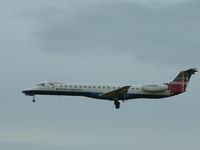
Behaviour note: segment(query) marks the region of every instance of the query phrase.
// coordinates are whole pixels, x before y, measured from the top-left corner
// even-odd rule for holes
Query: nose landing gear
[[[33,96],[32,102],[36,102],[35,96]]]

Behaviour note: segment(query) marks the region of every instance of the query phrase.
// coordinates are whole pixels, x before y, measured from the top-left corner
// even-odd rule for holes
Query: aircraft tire
[[[120,102],[118,101],[114,101],[115,107],[117,109],[121,108],[120,107]]]
[[[35,96],[33,96],[32,102],[36,102]]]

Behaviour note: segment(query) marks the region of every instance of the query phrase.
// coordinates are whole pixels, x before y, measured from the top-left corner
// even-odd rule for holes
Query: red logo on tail
[[[193,74],[195,74],[196,71],[197,73],[197,69],[190,69],[188,70],[187,70],[180,72],[176,78],[171,82],[166,84],[167,85],[168,85],[169,90],[173,96],[174,95],[175,95],[185,92],[190,79]]]

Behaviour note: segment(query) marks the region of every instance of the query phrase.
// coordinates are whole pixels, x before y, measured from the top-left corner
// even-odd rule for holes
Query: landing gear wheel
[[[115,108],[118,109],[120,108],[120,102],[118,101],[114,101]]]
[[[33,96],[32,102],[36,102],[35,96]]]

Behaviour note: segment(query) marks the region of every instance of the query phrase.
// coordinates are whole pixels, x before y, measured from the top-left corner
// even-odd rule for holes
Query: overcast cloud
[[[199,2],[186,2],[175,5],[163,7],[158,9],[147,7],[145,5],[128,2],[104,2],[100,3],[85,4],[77,9],[73,10],[68,10],[61,7],[47,7],[38,13],[37,11],[38,18],[37,23],[39,31],[36,31],[36,38],[41,50],[71,54],[76,55],[82,54],[91,55],[96,53],[100,55],[116,55],[127,54],[131,55],[138,60],[156,63],[161,62],[164,64],[169,64],[173,65],[177,62],[181,62],[193,65],[199,62],[198,57],[200,44],[199,43],[200,22],[199,15],[200,12],[199,7]],[[192,57],[194,61],[184,61],[191,57]]]

